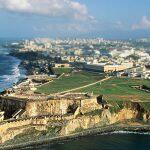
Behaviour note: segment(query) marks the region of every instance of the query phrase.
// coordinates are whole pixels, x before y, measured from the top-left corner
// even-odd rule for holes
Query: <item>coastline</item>
[[[94,129],[90,129],[84,130],[80,132],[71,134],[70,135],[53,137],[51,138],[47,138],[39,140],[27,142],[18,144],[10,145],[5,146],[7,145],[0,146],[0,150],[1,149],[5,150],[4,149],[8,150],[11,149],[17,149],[26,147],[31,146],[37,145],[41,145],[49,143],[51,144],[68,140],[79,138],[87,136],[89,136],[101,134],[110,134],[114,132],[118,132],[118,134],[123,131],[128,132],[143,133],[150,133],[150,125],[140,126],[125,126],[113,125],[109,125],[111,126],[103,127],[99,127]],[[24,61],[19,58],[15,56],[11,55],[14,57],[15,57],[20,60],[20,64],[18,65],[19,70],[21,68],[23,68],[23,64],[21,64]],[[18,81],[14,84],[20,84],[18,83],[22,82],[23,78],[18,79]],[[11,87],[12,89],[13,85],[13,83]]]
[[[146,133],[150,134],[150,125],[136,126],[130,126],[114,125],[111,125],[103,127],[98,127],[94,129],[89,129],[79,132],[64,136],[60,136],[49,138],[44,139],[35,141],[31,141],[26,143],[17,144],[13,145],[8,145],[0,146],[0,150],[12,150],[12,149],[16,150],[22,148],[28,147],[31,146],[47,144],[47,143],[52,144],[69,140],[74,139],[90,136],[95,135],[109,134],[117,132],[117,134],[123,133],[124,131],[125,135],[127,133],[138,133],[142,134]]]
[[[0,93],[5,91],[6,89],[13,88],[14,83],[15,84],[18,84],[26,75],[26,70],[21,66],[20,65],[22,61],[22,60],[17,57],[13,56],[10,51],[7,51],[6,55],[4,52],[4,56],[7,57],[13,58],[12,59],[14,64],[13,65],[12,67],[11,65],[12,69],[12,73],[11,75],[8,71],[8,74],[6,73],[1,76],[1,77],[5,77],[7,81],[4,82],[8,82],[4,84],[7,85],[5,84],[9,84],[5,87],[6,86],[2,87],[1,86]],[[2,61],[1,61],[2,63],[4,62]],[[9,66],[10,68],[10,63]],[[5,65],[7,65],[6,63]]]
[[[26,76],[27,75],[27,71],[22,64],[23,60],[20,58],[14,55],[15,54],[14,50],[11,50],[8,55],[15,58],[19,60],[21,62],[18,64],[18,68],[20,72],[20,77],[21,75]],[[21,80],[23,79],[19,79],[16,84]],[[24,76],[24,78],[25,78],[25,77]]]

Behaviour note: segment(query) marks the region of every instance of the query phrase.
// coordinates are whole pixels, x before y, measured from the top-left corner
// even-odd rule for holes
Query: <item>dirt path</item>
[[[95,85],[95,84],[103,82],[107,80],[111,79],[111,77],[107,77],[107,78],[102,79],[93,83],[83,86],[72,89],[61,92],[55,93],[53,95],[63,94],[71,92],[85,88]]]

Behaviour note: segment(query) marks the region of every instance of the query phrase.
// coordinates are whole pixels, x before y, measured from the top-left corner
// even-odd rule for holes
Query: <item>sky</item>
[[[0,0],[0,37],[11,38],[28,38],[39,37],[62,38],[93,38],[100,37],[111,39],[117,39],[140,38],[150,38],[150,0]]]

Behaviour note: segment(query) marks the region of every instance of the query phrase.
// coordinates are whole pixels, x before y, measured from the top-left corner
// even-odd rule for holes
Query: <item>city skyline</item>
[[[16,37],[14,38],[23,37],[29,37],[27,38],[37,37],[65,38],[70,37],[76,38],[89,37],[101,37],[113,39],[141,38],[145,38],[150,37],[150,12],[149,8],[150,4],[150,1],[146,0],[141,1],[133,0],[132,1],[128,0],[124,1],[116,0],[95,0],[94,2],[89,0],[42,0],[0,0],[0,18],[1,22],[0,29],[1,37]]]

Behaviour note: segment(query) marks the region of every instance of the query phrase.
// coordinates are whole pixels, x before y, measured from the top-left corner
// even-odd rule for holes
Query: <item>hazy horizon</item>
[[[124,1],[116,0],[97,0],[93,1],[89,0],[42,0],[0,0],[0,18],[1,22],[0,29],[0,37],[11,38],[31,38],[38,37],[61,38],[95,38],[97,37],[109,39],[127,39],[131,38],[135,39],[140,38],[150,38],[150,10],[149,8],[150,4],[149,0],[136,1],[138,0],[128,0]]]

